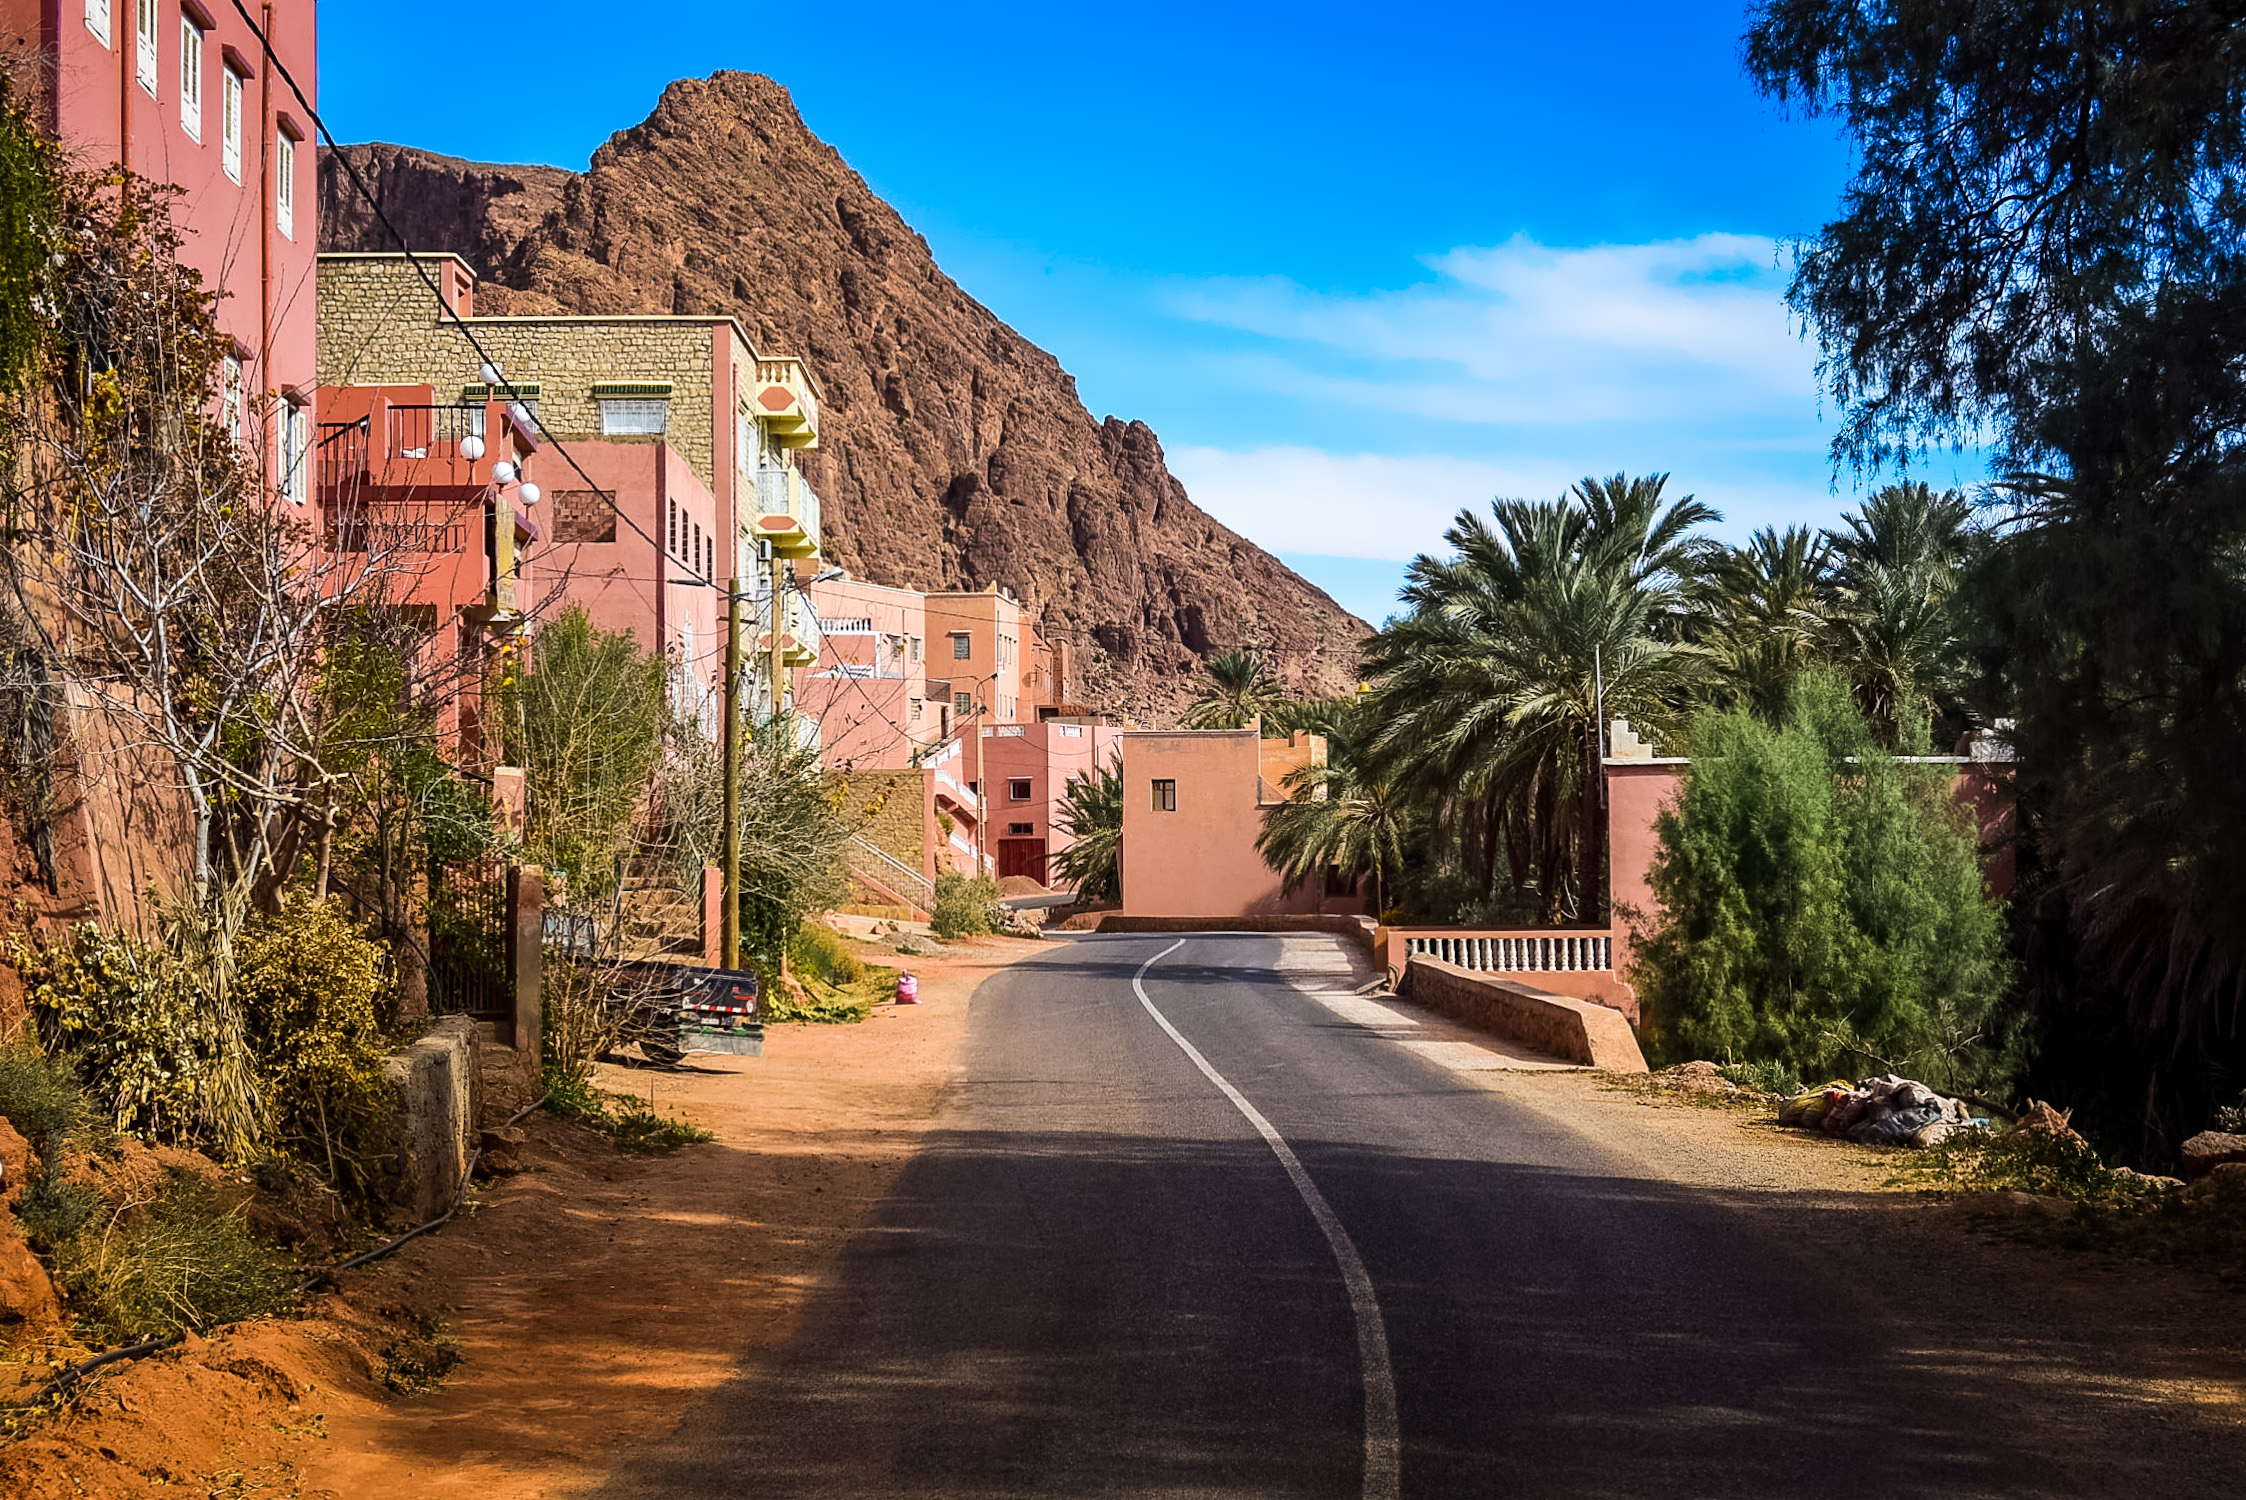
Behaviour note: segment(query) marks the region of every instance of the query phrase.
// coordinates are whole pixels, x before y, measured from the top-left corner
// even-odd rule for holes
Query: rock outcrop
[[[824,501],[831,560],[877,582],[931,589],[1003,585],[1028,605],[1047,637],[1076,642],[1088,697],[1117,712],[1160,715],[1191,695],[1200,658],[1244,641],[1262,646],[1291,687],[1319,693],[1346,688],[1364,625],[1271,556],[1200,511],[1166,468],[1157,436],[1142,423],[1091,417],[1062,366],[966,294],[937,268],[927,244],[803,123],[784,89],[760,75],[726,73],[671,84],[648,120],[611,138],[582,175],[546,168],[478,165],[385,144],[343,150],[413,248],[457,251],[479,271],[481,312],[733,313],[761,346],[806,357],[822,385],[822,446],[804,465]],[[322,158],[321,212],[325,248],[397,249],[331,158]]]

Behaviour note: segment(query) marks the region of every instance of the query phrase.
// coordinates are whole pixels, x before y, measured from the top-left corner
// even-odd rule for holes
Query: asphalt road
[[[1626,1173],[1596,1140],[1352,1026],[1276,972],[1277,938],[1133,936],[1070,941],[992,977],[974,998],[965,1075],[938,1130],[779,1355],[702,1405],[601,1492],[612,1497],[1221,1496],[2050,1496],[2074,1493],[2008,1399],[1908,1348],[1802,1256],[1776,1253],[1709,1200]]]

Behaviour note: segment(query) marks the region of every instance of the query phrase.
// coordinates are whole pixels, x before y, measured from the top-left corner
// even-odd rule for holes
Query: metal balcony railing
[[[793,467],[773,465],[754,470],[757,516],[755,534],[773,542],[775,551],[784,556],[811,556],[819,552],[821,537],[821,505],[816,493]]]

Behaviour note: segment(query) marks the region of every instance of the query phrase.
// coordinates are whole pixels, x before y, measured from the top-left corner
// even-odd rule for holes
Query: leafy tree
[[[2045,1022],[2038,1050],[2054,1067],[2037,1084],[2136,1134],[2140,1159],[2155,1160],[2211,1113],[2218,1084],[2246,1069],[2237,1023],[2246,992],[2246,790],[2234,768],[2246,722],[2246,381],[2246,66],[2236,5],[1894,3],[1782,0],[1758,10],[1746,45],[1749,69],[1778,98],[1837,115],[1861,153],[1842,211],[1801,257],[1791,298],[1819,333],[1828,378],[1846,416],[1836,453],[1870,464],[1940,441],[1997,441],[2010,514],[1966,589],[1980,711],[2013,718],[2022,821],[2021,945]]]
[[[1983,891],[1976,832],[1952,794],[1949,768],[1900,763],[1879,749],[1844,680],[1812,672],[1795,681],[1783,727],[1739,711],[1710,711],[1695,723],[1690,740],[1693,762],[1678,808],[1662,815],[1652,881],[1662,914],[1640,941],[1632,974],[1645,1008],[1647,1037],[1663,1055],[1783,1063],[1806,1077],[1895,1067],[1943,1086],[1991,1086],[2011,1063],[2009,1024],[2000,1008],[2009,984],[2001,906]]]
[[[1469,883],[1485,892],[1504,884],[1542,922],[1596,919],[1603,905],[1602,686],[1605,713],[1658,729],[1675,722],[1702,670],[1703,654],[1680,640],[1688,580],[1697,574],[1706,550],[1691,530],[1716,514],[1690,497],[1663,505],[1664,475],[1633,480],[1619,474],[1606,482],[1588,478],[1557,502],[1496,501],[1489,521],[1462,511],[1445,537],[1454,555],[1415,559],[1402,597],[1409,610],[1364,644],[1364,668],[1378,683],[1362,771],[1429,809],[1436,839],[1457,849]]]
[[[1120,901],[1123,801],[1120,758],[1086,773],[1069,777],[1053,816],[1054,825],[1071,836],[1073,843],[1052,858],[1053,869],[1063,880],[1072,883],[1080,901]]]
[[[524,841],[542,864],[565,872],[574,899],[589,898],[612,885],[616,860],[629,849],[642,800],[662,759],[666,723],[665,660],[643,649],[630,634],[599,630],[581,608],[572,607],[538,631],[532,641],[528,670],[515,690],[512,756],[524,768],[531,793]]]
[[[1202,665],[1207,680],[1200,695],[1184,711],[1180,722],[1188,729],[1241,729],[1280,702],[1280,690],[1263,655],[1253,649],[1244,647],[1207,657]]]

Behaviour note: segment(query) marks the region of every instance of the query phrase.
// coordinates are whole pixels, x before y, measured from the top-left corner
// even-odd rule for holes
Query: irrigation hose
[[[107,1365],[145,1357],[181,1342],[183,1334],[175,1333],[151,1338],[102,1353],[65,1368],[27,1401],[0,1406],[0,1413],[33,1411],[69,1389],[91,1373]],[[445,1224],[455,1216],[463,1204],[483,1149],[479,1144],[470,1154],[458,1196],[444,1214],[412,1229],[381,1246],[329,1268],[307,1274],[298,1284],[299,1292],[320,1281],[388,1255],[410,1241]],[[550,1092],[511,1116],[502,1128],[512,1126],[549,1102]]]

